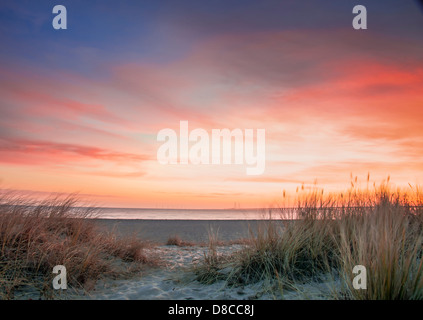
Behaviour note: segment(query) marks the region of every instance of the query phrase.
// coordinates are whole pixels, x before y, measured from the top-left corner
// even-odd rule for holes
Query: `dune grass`
[[[141,265],[155,262],[147,257],[142,253],[146,245],[135,238],[118,238],[112,233],[105,233],[97,229],[91,218],[95,213],[94,209],[77,207],[77,199],[73,197],[51,199],[38,203],[9,195],[3,194],[0,201],[0,299],[14,299],[23,289],[36,291],[39,298],[51,298],[61,292],[52,289],[53,267],[57,265],[65,265],[67,273],[68,292],[72,289],[80,289],[89,290],[102,276],[119,277],[128,275],[139,270]]]
[[[169,237],[166,243],[166,245],[173,246],[183,247],[187,247],[194,246],[195,244],[194,242],[188,241],[183,240],[180,236],[176,234]]]
[[[340,259],[339,264],[346,297],[356,299],[386,300],[397,299],[423,299],[423,267],[422,263],[423,235],[422,229],[423,223],[423,209],[421,205],[421,195],[417,189],[417,203],[410,203],[405,194],[391,192],[386,186],[379,190],[377,196],[378,201],[370,204],[370,208],[362,211],[344,215],[339,227],[339,251]],[[354,276],[351,272],[355,265],[364,265],[367,270],[367,290],[355,290],[352,284]]]
[[[296,284],[319,280],[328,275],[334,279],[338,279],[339,287],[333,289],[333,299],[423,299],[423,268],[422,264],[423,224],[423,197],[418,187],[407,190],[391,190],[387,182],[378,187],[361,190],[353,186],[346,194],[324,195],[322,190],[315,189],[298,196],[296,207],[290,210],[281,210],[280,217],[283,221],[270,219],[255,233],[251,233],[251,239],[241,251],[226,257],[219,257],[211,250],[196,270],[199,280],[208,283],[224,278],[230,285],[242,285],[272,279],[276,290],[282,291],[294,288]],[[357,265],[365,266],[367,273],[367,289],[354,289],[353,284],[353,268]],[[228,266],[232,272],[227,272]]]

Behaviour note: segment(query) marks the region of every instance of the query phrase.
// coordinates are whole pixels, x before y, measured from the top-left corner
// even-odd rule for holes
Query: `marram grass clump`
[[[387,182],[377,188],[361,190],[354,186],[345,193],[326,195],[320,190],[316,189],[299,195],[296,208],[280,210],[280,219],[268,219],[257,232],[251,234],[251,240],[246,243],[245,248],[227,257],[220,257],[220,261],[207,257],[197,269],[198,278],[220,280],[225,273],[227,284],[242,285],[272,279],[275,288],[280,291],[295,287],[295,284],[319,280],[328,275],[340,284],[333,291],[333,299],[423,299],[423,267],[422,263],[423,243],[423,198],[419,188],[410,188],[406,190],[392,190]],[[367,274],[367,288],[358,290],[353,287],[353,268],[358,265],[365,266]],[[206,277],[210,270],[214,273],[214,277]],[[227,270],[230,265],[231,272],[220,272],[220,270]]]
[[[134,238],[121,239],[110,233],[105,233],[98,230],[90,217],[96,213],[93,209],[77,207],[77,200],[74,196],[63,199],[55,198],[38,203],[9,195],[4,194],[0,199],[0,299],[13,299],[26,290],[36,292],[36,296],[43,299],[52,298],[59,292],[52,289],[53,267],[57,265],[62,265],[66,267],[69,291],[80,289],[91,289],[98,279],[105,276],[114,277],[120,277],[128,275],[139,270],[141,265],[153,262],[144,255],[145,244]]]

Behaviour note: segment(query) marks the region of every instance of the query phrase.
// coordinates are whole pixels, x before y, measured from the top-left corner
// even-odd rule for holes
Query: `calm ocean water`
[[[152,209],[142,208],[138,209],[128,208],[100,208],[98,214],[98,218],[105,219],[133,219],[156,220],[260,220],[269,218],[270,212],[274,218],[278,218],[278,209],[209,209]]]

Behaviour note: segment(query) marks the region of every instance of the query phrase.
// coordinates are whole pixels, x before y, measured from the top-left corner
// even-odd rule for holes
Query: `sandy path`
[[[265,285],[260,282],[256,284],[240,287],[227,287],[223,280],[210,285],[205,285],[195,280],[195,275],[189,268],[194,263],[203,257],[208,248],[204,247],[186,247],[160,246],[150,249],[152,254],[157,254],[163,259],[164,265],[158,268],[152,268],[128,280],[101,280],[87,296],[73,296],[78,299],[149,300],[217,300],[278,299],[282,297],[264,291]],[[326,283],[300,285],[304,292],[288,292],[284,294],[284,299],[325,299],[330,290]],[[229,253],[240,249],[241,245],[232,245],[230,246],[218,247],[218,253],[223,254]]]
[[[256,294],[258,288],[245,290],[241,288],[231,288],[225,287],[225,283],[221,281],[211,285],[205,285],[195,280],[195,275],[190,268],[192,264],[204,257],[204,253],[208,250],[206,247],[187,247],[161,246],[149,250],[155,255],[158,255],[163,261],[163,265],[157,268],[152,268],[144,272],[140,276],[136,276],[128,280],[113,280],[99,281],[95,288],[89,295],[84,297],[80,296],[77,298],[102,299],[149,299],[158,300],[162,299],[171,300],[188,300],[193,299],[198,300],[237,299],[235,300],[248,299],[257,299]],[[234,246],[219,247],[217,252],[225,253],[239,249],[240,245],[232,245]]]

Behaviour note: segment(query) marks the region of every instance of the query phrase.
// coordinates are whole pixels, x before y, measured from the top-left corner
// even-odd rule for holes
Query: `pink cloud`
[[[332,32],[306,31],[264,32],[253,34],[229,34],[203,41],[184,57],[168,63],[147,65],[142,62],[108,66],[109,78],[87,79],[79,75],[65,74],[56,81],[48,75],[21,77],[23,73],[0,78],[2,109],[5,115],[0,133],[0,161],[7,164],[64,168],[63,172],[97,176],[152,179],[157,189],[168,187],[169,178],[175,184],[183,176],[195,189],[201,181],[213,181],[217,186],[212,193],[222,195],[219,183],[223,181],[240,188],[236,193],[246,194],[253,183],[268,183],[280,189],[278,184],[294,184],[318,178],[321,182],[335,183],[340,176],[347,177],[350,171],[397,173],[405,174],[422,171],[417,161],[423,154],[420,144],[423,140],[422,120],[423,49],[417,46],[409,52],[402,52],[405,43],[365,33],[352,33],[346,30]],[[181,120],[188,120],[190,128],[265,128],[268,160],[266,167],[267,175],[262,177],[240,177],[229,170],[215,176],[207,167],[177,172],[179,168],[159,167],[155,161],[156,135],[160,129],[171,128],[177,131]],[[207,187],[199,186],[198,193],[207,192]],[[62,143],[51,142],[50,135]],[[397,56],[407,56],[406,60],[398,60]],[[142,165],[151,160],[148,169]],[[142,155],[133,150],[144,150]]]
[[[31,140],[15,140],[11,139],[7,140],[2,139],[0,146],[0,162],[13,164],[30,165],[42,165],[53,164],[60,165],[73,163],[86,160],[97,160],[119,164],[130,163],[140,163],[153,159],[148,155],[127,153],[80,145]]]

